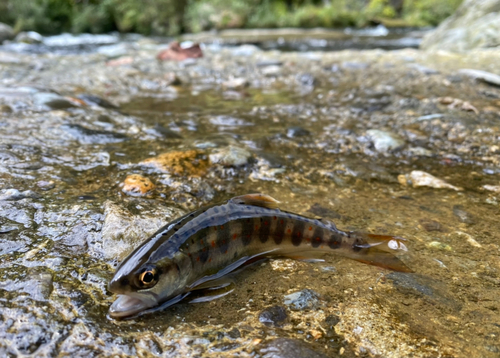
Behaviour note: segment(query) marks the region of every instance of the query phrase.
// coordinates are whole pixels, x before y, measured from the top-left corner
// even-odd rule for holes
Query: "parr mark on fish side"
[[[332,253],[372,265],[403,272],[412,272],[394,253],[408,250],[403,238],[390,236],[340,231],[334,224],[324,220],[317,220],[280,210],[275,199],[263,194],[249,194],[233,198],[224,203],[216,204],[194,211],[166,225],[138,247],[120,264],[108,286],[110,291],[119,295],[110,308],[109,316],[116,319],[129,318],[163,309],[184,299],[188,299],[193,291],[219,285],[223,277],[233,271],[258,260],[275,256],[302,257],[317,257],[316,253]]]

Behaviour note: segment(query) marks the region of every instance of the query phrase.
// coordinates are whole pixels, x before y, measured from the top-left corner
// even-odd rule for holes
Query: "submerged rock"
[[[391,132],[373,129],[367,131],[367,135],[369,136],[373,143],[376,150],[383,153],[393,150],[400,149],[406,143],[403,139],[396,134]]]
[[[75,107],[75,105],[67,99],[55,93],[45,92],[34,93],[33,99],[35,104],[39,106],[46,106],[52,109],[64,109],[68,108]]]
[[[90,129],[77,124],[70,125],[64,125],[60,127],[81,143],[84,144],[99,144],[116,143],[124,141],[128,138],[126,135],[119,133],[109,131],[99,130]]]
[[[270,342],[260,349],[260,354],[261,352],[263,358],[326,358],[328,357],[311,349],[309,344],[299,340],[283,338],[279,338]]]
[[[287,137],[291,138],[298,137],[308,136],[311,134],[310,131],[307,130],[301,127],[291,127],[287,129]]]
[[[118,107],[107,100],[95,95],[87,94],[82,94],[78,96],[78,98],[86,102],[87,104],[101,106],[99,107],[113,109],[119,108]]]
[[[145,196],[151,193],[151,191],[155,189],[154,183],[148,178],[142,176],[138,174],[133,174],[126,177],[122,185],[122,191],[126,194],[132,196]]]
[[[242,166],[248,163],[252,155],[250,152],[243,148],[237,147],[230,144],[229,146],[216,150],[209,156],[211,163],[220,164],[226,167],[232,167]]]
[[[287,317],[287,313],[285,308],[281,306],[274,306],[264,309],[259,315],[259,321],[265,325],[270,326],[280,326],[286,321]]]
[[[406,181],[409,180],[414,188],[419,187],[423,187],[423,186],[441,189],[450,189],[460,191],[464,189],[449,184],[443,180],[433,176],[431,174],[421,171],[413,171],[407,176],[402,175],[398,176],[398,180],[402,185],[406,185]]]
[[[307,310],[314,309],[318,308],[320,303],[319,298],[319,294],[312,290],[308,289],[304,289],[304,290],[287,295],[284,298],[284,304],[288,306],[294,310]]]
[[[102,248],[104,256],[109,259],[114,259],[121,260],[144,240],[154,233],[162,226],[168,223],[169,218],[180,216],[180,212],[176,209],[156,205],[154,209],[141,207],[140,212],[135,214],[129,210],[123,203],[121,205],[107,200],[104,204],[104,223],[102,229]],[[137,210],[137,206],[133,209]]]
[[[0,191],[0,201],[15,201],[27,198],[38,198],[41,196],[31,190],[27,190],[22,192],[17,189],[3,189],[1,190]]]
[[[475,220],[472,214],[471,214],[467,211],[465,209],[462,205],[454,205],[453,208],[453,213],[459,220],[461,222],[468,224],[474,224]]]
[[[208,161],[204,152],[197,150],[190,150],[186,151],[175,151],[161,154],[155,157],[146,159],[139,163],[141,165],[154,168],[161,172],[165,172],[180,175],[197,176],[201,176],[205,174],[208,168]]]

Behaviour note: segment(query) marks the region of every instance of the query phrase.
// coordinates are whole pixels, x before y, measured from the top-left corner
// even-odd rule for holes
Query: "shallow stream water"
[[[461,68],[478,68],[499,74],[499,53],[494,51],[467,55],[427,54],[416,50],[283,53],[245,45],[228,48],[206,47],[203,59],[160,63],[154,58],[163,45],[143,37],[132,44],[119,43],[120,55],[105,53],[66,55],[0,51],[0,356],[143,357],[342,357],[365,356],[398,357],[474,356],[495,357],[499,355],[500,316],[498,298],[500,287],[499,198],[500,186],[500,88],[463,76]],[[284,209],[307,216],[327,218],[343,229],[406,237],[409,253],[400,257],[415,273],[397,273],[330,255],[322,264],[280,259],[259,263],[238,274],[233,292],[221,299],[197,304],[182,303],[157,314],[124,321],[111,320],[105,315],[114,298],[106,288],[118,261],[166,222],[198,207],[248,192],[263,192],[276,198]],[[155,188],[142,195],[126,189],[127,177],[133,174],[149,179]],[[284,296],[304,290],[314,291],[303,300],[304,306],[295,306]],[[417,171],[433,175],[426,183],[418,180]]]

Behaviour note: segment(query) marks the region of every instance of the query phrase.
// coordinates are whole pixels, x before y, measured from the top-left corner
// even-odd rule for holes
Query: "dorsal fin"
[[[247,195],[238,196],[230,199],[229,202],[237,204],[251,205],[261,207],[272,209],[278,208],[278,201],[270,196],[263,194],[245,194]]]

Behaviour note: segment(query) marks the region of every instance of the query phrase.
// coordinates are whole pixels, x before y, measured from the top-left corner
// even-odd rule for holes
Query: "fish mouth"
[[[148,296],[135,294],[123,294],[118,296],[117,298],[110,307],[109,312],[109,316],[112,318],[119,319],[135,315],[147,309],[157,305],[158,302],[152,296]]]

